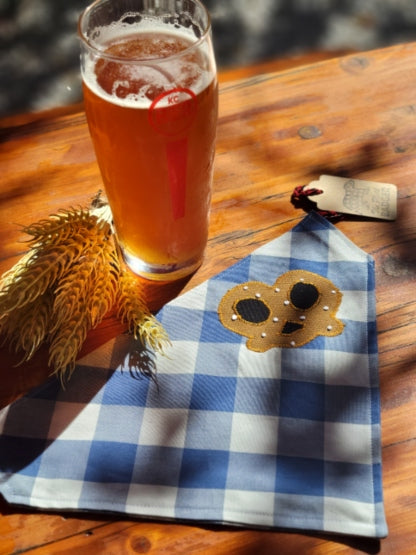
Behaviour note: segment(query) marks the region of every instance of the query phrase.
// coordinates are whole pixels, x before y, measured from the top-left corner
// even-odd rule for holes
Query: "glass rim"
[[[127,58],[107,53],[102,49],[94,45],[93,43],[82,29],[82,25],[87,16],[92,12],[96,5],[100,4],[104,0],[94,0],[91,4],[84,9],[81,13],[78,20],[78,36],[82,43],[91,51],[100,57],[112,61],[133,64],[139,62],[144,63],[167,62],[174,58],[180,57],[199,46],[208,38],[211,31],[211,18],[207,9],[200,0],[191,0],[205,12],[207,19],[206,25],[200,37],[195,36],[196,40],[186,48],[174,54],[167,56],[148,58],[137,57]]]

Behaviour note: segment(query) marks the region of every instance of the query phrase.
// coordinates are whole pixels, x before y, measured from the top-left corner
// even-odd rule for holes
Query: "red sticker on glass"
[[[197,98],[194,92],[185,88],[176,88],[169,91],[164,92],[153,100],[149,110],[149,122],[156,131],[161,134],[170,137],[178,136],[187,130],[195,119],[197,106]]]
[[[166,144],[166,153],[168,165],[169,183],[170,188],[172,212],[174,220],[180,219],[185,216],[187,171],[188,142],[186,138],[170,141]]]

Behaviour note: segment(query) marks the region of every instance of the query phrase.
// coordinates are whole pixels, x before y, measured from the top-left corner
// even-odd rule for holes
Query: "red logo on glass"
[[[188,89],[179,87],[165,92],[154,99],[149,110],[149,121],[153,128],[159,133],[168,137],[174,137],[179,135],[186,131],[191,125],[196,115],[197,103],[197,99],[195,93]]]

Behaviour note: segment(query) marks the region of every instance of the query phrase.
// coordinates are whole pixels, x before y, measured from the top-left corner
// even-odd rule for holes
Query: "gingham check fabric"
[[[387,535],[383,504],[380,449],[380,416],[373,260],[318,214],[308,214],[300,224],[220,274],[166,305],[158,316],[173,341],[167,355],[143,360],[157,369],[157,382],[142,376],[133,376],[128,370],[133,353],[132,339],[124,335],[80,362],[65,390],[53,379],[0,412],[0,491],[9,502],[45,508],[108,511],[151,517],[316,531],[379,537]],[[220,324],[217,308],[223,295],[235,285],[254,280],[272,284],[280,274],[296,269],[307,270],[328,278],[343,293],[337,316],[346,327],[335,337],[319,336],[299,348],[272,348],[262,353],[247,349],[246,338]]]

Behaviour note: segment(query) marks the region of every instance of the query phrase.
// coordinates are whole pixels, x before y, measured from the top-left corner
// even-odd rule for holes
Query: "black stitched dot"
[[[319,291],[314,285],[302,282],[297,282],[293,287],[290,293],[290,298],[291,302],[295,307],[303,310],[311,308],[315,304],[319,297]]]
[[[266,304],[262,301],[258,299],[253,298],[249,298],[240,300],[236,305],[236,312],[240,315],[243,320],[253,323],[260,323],[265,321],[269,318],[270,314],[270,310]]]
[[[296,322],[287,321],[284,326],[281,333],[284,335],[289,335],[293,333],[298,330],[303,328],[303,324],[300,324]]]

